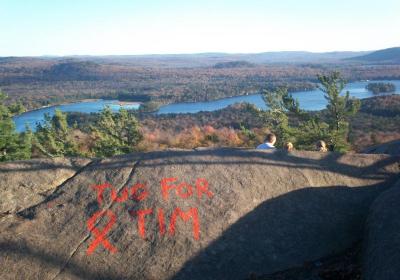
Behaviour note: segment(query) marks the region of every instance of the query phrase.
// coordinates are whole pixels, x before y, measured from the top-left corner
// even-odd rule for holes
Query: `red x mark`
[[[113,225],[116,221],[116,217],[114,213],[110,210],[101,210],[97,212],[88,220],[87,225],[89,231],[93,233],[96,238],[89,246],[87,250],[87,255],[88,255],[92,254],[96,247],[100,245],[101,244],[108,250],[113,253],[117,252],[117,249],[106,239],[106,235],[110,230]],[[105,215],[109,217],[109,221],[102,231],[100,231],[95,227],[95,223],[96,223],[98,219]]]

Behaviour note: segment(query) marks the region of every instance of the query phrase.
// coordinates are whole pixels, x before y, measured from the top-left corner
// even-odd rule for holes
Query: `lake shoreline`
[[[18,131],[23,131],[25,122],[32,127],[38,122],[43,122],[45,112],[53,116],[56,106],[62,106],[60,109],[65,112],[78,112],[87,114],[100,112],[106,106],[110,106],[113,111],[117,112],[120,108],[124,108],[128,110],[133,109],[140,112],[140,106],[144,103],[120,100],[102,99],[82,99],[82,100],[70,103],[66,103],[59,105],[46,106],[38,109],[28,111],[13,117],[15,123]],[[157,110],[150,112],[142,112],[145,113],[160,115],[165,114],[191,114],[199,112],[215,111],[229,106],[236,103],[249,103],[263,110],[267,109],[261,91],[252,91],[242,95],[227,97],[210,101],[170,103],[165,105],[160,106]],[[294,98],[298,100],[302,109],[309,111],[316,111],[323,110],[326,106],[327,101],[324,97],[324,93],[318,89],[311,90],[291,92]],[[365,89],[365,87],[369,81],[359,81],[361,82],[350,83],[346,85],[345,91],[349,91],[351,96],[360,99],[376,96],[375,94]],[[394,83],[398,89],[400,89],[400,80],[380,80],[383,81],[389,81]],[[400,94],[400,91],[396,90],[395,94]]]
[[[44,106],[26,111],[20,114],[14,116],[19,116],[25,113],[33,112],[35,111],[53,107],[73,104],[86,102],[107,101],[113,101],[121,106],[134,105],[141,105],[145,102],[133,101],[129,101],[112,99],[98,98],[87,98],[84,99],[68,102],[57,103],[49,105]],[[203,102],[207,103],[208,102],[214,102],[225,99],[230,98],[237,98],[249,96],[253,95],[262,94],[262,91],[250,91],[244,94],[225,96],[225,97],[214,99],[199,101],[183,101],[167,103],[162,104],[161,107],[173,104],[191,104]],[[288,93],[294,94],[297,92],[301,92],[312,91],[316,89],[303,89],[305,90],[292,91]],[[155,111],[154,112],[158,112],[158,109]]]
[[[99,98],[95,99],[96,98],[90,99],[86,98],[88,99],[84,99],[71,102],[56,103],[56,104],[47,105],[34,109],[28,110],[20,114],[14,116],[12,117],[17,117],[27,113],[29,113],[41,110],[59,106],[71,105],[72,104],[85,103],[103,101],[112,101],[112,103],[117,104],[120,106],[139,105],[143,104],[140,102],[123,101],[117,100],[111,100]]]

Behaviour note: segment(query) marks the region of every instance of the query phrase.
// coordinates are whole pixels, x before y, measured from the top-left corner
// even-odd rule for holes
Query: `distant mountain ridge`
[[[0,64],[7,63],[20,62],[24,60],[30,60],[51,61],[62,62],[66,59],[71,59],[75,61],[89,61],[102,64],[118,64],[144,66],[171,67],[211,67],[219,63],[224,63],[240,61],[246,61],[246,63],[260,64],[287,63],[293,64],[300,63],[337,63],[345,61],[345,59],[366,55],[371,52],[358,52],[346,51],[326,52],[316,53],[318,52],[296,51],[272,51],[274,52],[250,53],[219,53],[213,52],[205,53],[183,54],[158,54],[136,55],[116,55],[94,56],[86,55],[64,56],[18,57],[0,57]]]
[[[245,61],[248,63],[258,64],[277,63],[329,63],[342,62],[346,59],[367,54],[371,52],[360,51],[362,52],[343,51],[331,52],[322,52],[322,53],[302,51],[275,51],[273,52],[251,53],[209,53],[187,54],[166,54],[162,55],[158,54],[152,55],[101,56],[97,57],[92,57],[88,56],[84,57],[76,56],[77,59],[82,58],[105,63],[116,62],[129,64],[136,63],[145,65],[146,64],[152,64],[156,62],[164,65],[165,64],[176,66],[191,67],[208,67],[213,66],[218,63],[223,63],[241,61]]]
[[[278,63],[290,64],[313,63],[342,63],[346,62],[351,63],[355,62],[374,63],[400,63],[400,47],[396,47],[373,51],[344,51],[322,52],[294,51],[276,51],[256,53],[230,53],[216,52],[185,54],[157,54],[135,55],[110,55],[98,56],[84,55],[62,56],[13,57],[0,57],[0,64],[11,63],[25,61],[48,61],[63,62],[69,59],[76,61],[88,61],[103,64],[115,64],[145,66],[168,67],[212,67],[218,64],[228,63],[226,67],[235,66],[239,67],[242,62],[246,64],[271,64]],[[237,66],[237,62],[241,62]]]
[[[349,60],[368,62],[385,62],[400,63],[400,47],[392,47],[394,48],[389,48],[372,52],[371,53],[360,56],[353,57],[348,59]]]

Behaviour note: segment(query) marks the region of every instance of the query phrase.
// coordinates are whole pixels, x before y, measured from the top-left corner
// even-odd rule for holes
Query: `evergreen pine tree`
[[[342,152],[346,151],[350,148],[350,144],[348,143],[349,123],[348,121],[350,117],[357,113],[361,104],[359,100],[354,98],[350,98],[348,90],[343,96],[341,93],[345,87],[345,82],[339,72],[332,72],[329,76],[322,75],[318,75],[318,80],[322,84],[318,87],[324,92],[326,100],[328,101],[327,110],[328,112],[327,117],[327,121],[330,131],[330,143],[333,149],[333,150]]]
[[[35,139],[34,143],[36,148],[37,148],[44,154],[51,157],[58,156],[72,156],[81,155],[74,140],[72,137],[71,128],[69,128],[67,121],[66,114],[56,108],[54,115],[51,117],[47,113],[45,116],[45,120],[43,124],[38,124],[35,135]]]
[[[265,122],[277,136],[277,146],[282,146],[286,142],[296,142],[297,131],[294,127],[289,125],[289,114],[291,113],[301,115],[304,113],[300,110],[298,101],[293,98],[291,94],[288,93],[287,88],[279,88],[275,91],[264,91],[263,98],[267,106],[267,111],[261,113],[263,116]]]
[[[113,113],[110,107],[106,106],[102,111],[98,120],[95,125],[91,126],[91,129],[96,141],[93,149],[95,154],[100,157],[109,156],[128,153],[134,151],[136,144],[143,138],[139,131],[139,124],[137,120],[133,115],[129,114],[127,110],[122,109],[117,113]]]
[[[27,133],[20,134],[16,132],[15,125],[12,117],[14,114],[23,112],[26,109],[20,104],[12,104],[8,106],[4,104],[5,99],[6,101],[7,96],[0,91],[0,161],[7,161],[12,160],[27,159],[31,157],[31,142],[32,138],[29,136],[29,132]]]

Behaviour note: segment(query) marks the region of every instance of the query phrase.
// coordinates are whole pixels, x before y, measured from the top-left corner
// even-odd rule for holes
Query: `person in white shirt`
[[[276,136],[272,133],[271,133],[267,135],[265,139],[265,143],[258,145],[256,149],[266,149],[264,150],[271,149],[276,149],[274,145],[276,141]]]

